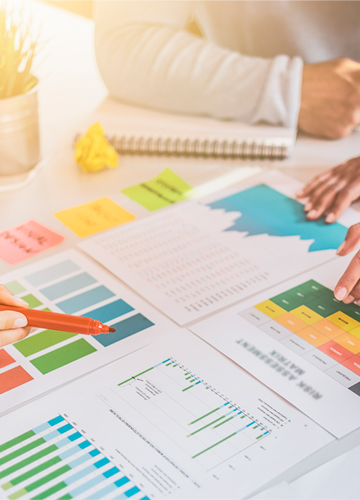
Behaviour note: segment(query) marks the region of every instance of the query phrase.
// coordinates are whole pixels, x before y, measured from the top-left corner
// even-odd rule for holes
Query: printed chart
[[[76,251],[68,251],[35,265],[24,267],[16,272],[3,276],[1,280],[10,290],[28,303],[30,308],[92,317],[115,328],[115,333],[90,337],[77,335],[71,333],[45,330],[37,330],[25,339],[0,350],[0,406],[4,410],[31,397],[124,355],[154,340],[174,326],[167,320],[137,297],[96,265]]]
[[[175,360],[170,358],[118,384],[116,394],[122,402],[112,399],[114,407],[123,413],[128,401],[136,401],[136,407],[139,417],[143,416],[144,422],[142,427],[146,428],[146,422],[150,422],[160,430],[159,423],[166,420],[167,438],[172,441],[172,446],[176,445],[187,453],[190,459],[195,459],[206,470],[210,470],[241,451],[250,447],[271,433],[271,427],[264,422],[260,422],[243,408],[235,404],[230,404],[226,397],[202,381]],[[289,422],[280,415],[277,415],[278,427],[282,427]],[[194,406],[197,411],[194,419],[194,410]],[[266,414],[266,405],[264,404],[264,414]],[[162,398],[157,397],[160,393]]]
[[[322,222],[306,222],[302,204],[282,192],[293,193],[295,188],[293,181],[279,174],[269,173],[247,181],[248,188],[234,187],[197,201],[193,200],[165,209],[151,217],[97,236],[79,244],[81,248],[91,256],[106,265],[115,274],[174,320],[181,325],[197,320],[206,315],[327,261],[335,257],[335,251],[344,239],[347,229],[341,224],[326,225]]]
[[[31,498],[40,500],[51,497],[59,498],[63,500],[70,500],[80,495],[84,498],[102,499],[106,496],[122,500],[130,499],[135,500],[149,500],[118,468],[71,425],[60,415],[48,421],[0,445],[0,462],[2,469],[0,473],[0,485],[3,491],[8,492],[6,497],[10,500]],[[88,494],[95,486],[96,494]],[[63,488],[67,488],[67,493],[62,495]]]
[[[138,500],[164,498],[241,498],[333,440],[332,436],[188,331],[184,331],[152,344],[98,370],[41,399],[2,418],[0,433],[0,497],[8,500],[53,499],[126,499]]]
[[[338,259],[262,294],[245,303],[233,307],[191,327],[194,332],[235,361],[339,438],[358,427],[357,412],[360,408],[360,307],[353,304],[347,305],[335,299],[332,288],[350,260]],[[331,410],[334,400],[342,407],[343,415],[340,421]]]

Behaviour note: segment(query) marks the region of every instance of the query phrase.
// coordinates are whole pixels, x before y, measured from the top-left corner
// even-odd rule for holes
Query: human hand
[[[335,299],[342,300],[345,304],[353,302],[360,306],[360,251],[358,251],[351,261],[345,272],[338,282],[334,290]],[[360,222],[350,227],[343,243],[339,247],[337,251],[338,255],[343,256],[347,255],[357,247],[360,242]]]
[[[351,133],[355,126],[360,125],[360,63],[347,58],[341,58],[315,64],[304,65],[302,81],[301,103],[298,124],[299,128],[309,134],[332,139],[338,139]]]
[[[336,221],[350,205],[354,201],[360,197],[360,157],[356,157],[317,176],[310,181],[302,190],[297,193],[298,198],[309,198],[305,205],[304,209],[307,214],[306,218],[311,221],[319,219],[326,213],[325,223],[332,223]]]
[[[22,339],[28,335],[31,329],[25,325],[27,325],[27,319],[23,314],[13,311],[0,311],[0,347]],[[0,303],[4,305],[19,307],[28,307],[28,304],[24,301],[14,296],[4,285],[0,285]]]

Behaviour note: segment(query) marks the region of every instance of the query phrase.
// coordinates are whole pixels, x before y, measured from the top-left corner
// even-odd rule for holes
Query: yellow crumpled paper
[[[108,167],[113,168],[117,166],[118,162],[118,155],[115,149],[111,146],[110,146],[105,137],[104,131],[100,123],[94,123],[81,138],[76,141],[75,148],[75,160],[84,172],[96,172]]]

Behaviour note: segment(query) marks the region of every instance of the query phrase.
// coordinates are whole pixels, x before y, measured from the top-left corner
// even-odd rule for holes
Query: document
[[[342,437],[359,427],[360,397],[360,307],[353,304],[347,305],[335,299],[332,290],[351,258],[339,258],[252,298],[191,327],[192,331],[219,350],[338,438]],[[341,418],[333,406],[341,409]]]
[[[280,473],[332,441],[333,437],[304,415],[188,331],[184,331],[155,343],[105,367],[3,418],[0,433],[0,498],[11,500],[18,498],[127,499],[195,498],[224,499],[243,498]]]
[[[184,201],[176,206],[165,208],[152,216],[91,238],[79,244],[81,248],[180,325],[187,324],[254,294],[273,285],[334,258],[336,250],[343,240],[347,231],[346,225],[356,220],[356,211],[350,211],[340,224],[325,225],[322,221],[306,222],[302,204],[292,198],[299,185],[291,179],[276,172],[270,172],[247,180],[240,184],[199,199]]]
[[[92,317],[117,329],[115,333],[92,336],[85,336],[49,330],[38,329],[25,339],[0,349],[0,409],[4,411],[44,392],[59,386],[85,373],[138,349],[178,328],[178,327],[138,297],[96,264],[77,251],[72,250],[60,253],[53,257],[2,276],[0,282],[28,303],[30,308]]]

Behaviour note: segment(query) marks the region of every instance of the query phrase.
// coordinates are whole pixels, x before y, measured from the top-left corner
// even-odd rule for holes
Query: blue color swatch
[[[112,333],[103,334],[97,335],[93,337],[95,339],[105,347],[106,347],[126,338],[150,327],[155,324],[142,315],[140,313],[110,326],[116,329],[116,332]]]
[[[337,249],[346,236],[347,228],[338,223],[327,225],[322,220],[310,222],[306,220],[303,205],[295,200],[286,196],[264,184],[260,184],[225,198],[209,204],[212,209],[223,209],[227,212],[238,212],[242,214],[228,231],[248,232],[247,236],[263,234],[282,237],[299,235],[302,240],[314,240],[308,251],[315,251],[333,249]]]
[[[82,316],[89,317],[95,320],[97,320],[103,323],[106,323],[125,314],[134,310],[134,308],[121,299],[117,300],[99,308],[92,310]]]
[[[31,274],[25,277],[28,282],[34,286],[40,286],[51,281],[62,277],[67,274],[69,274],[79,269],[79,266],[69,259]]]
[[[77,312],[81,310],[94,305],[110,298],[116,295],[103,285],[102,285],[98,287],[60,302],[56,304],[64,313],[68,314],[72,314]]]
[[[39,290],[44,296],[51,300],[54,300],[73,292],[81,289],[96,283],[96,279],[91,276],[88,273],[84,272],[82,273],[42,289]]]

